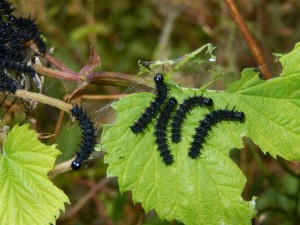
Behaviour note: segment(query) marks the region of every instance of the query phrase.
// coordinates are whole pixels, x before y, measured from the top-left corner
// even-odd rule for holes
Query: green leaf
[[[285,75],[295,74],[300,72],[300,66],[299,62],[300,58],[300,43],[298,43],[294,46],[296,47],[289,53],[280,58],[280,61],[283,67],[283,72],[282,70],[281,76],[287,76]]]
[[[0,197],[1,201],[0,208],[0,224],[26,224],[49,225],[50,223],[55,224],[56,218],[60,215],[60,210],[64,211],[64,203],[69,203],[68,197],[49,180],[47,176],[48,171],[53,168],[56,157],[61,153],[53,146],[47,146],[41,143],[37,138],[35,131],[29,129],[28,125],[19,126],[17,124],[8,134],[7,138],[4,143],[2,154],[0,157]]]
[[[187,117],[182,130],[183,140],[178,144],[168,142],[176,163],[170,166],[165,166],[159,155],[153,134],[155,119],[142,135],[136,135],[131,132],[130,127],[154,98],[154,94],[146,93],[134,94],[120,100],[113,105],[118,114],[114,124],[105,126],[102,138],[102,149],[106,150],[105,162],[109,164],[108,171],[108,176],[118,176],[119,185],[122,192],[132,190],[134,202],[141,202],[146,211],[155,209],[160,218],[164,219],[181,221],[186,224],[251,224],[251,220],[255,215],[255,198],[251,201],[246,201],[240,196],[247,180],[238,167],[229,157],[229,153],[232,148],[243,148],[242,136],[251,138],[265,152],[269,152],[274,158],[278,155],[288,160],[300,160],[299,141],[300,143],[300,126],[294,116],[300,115],[300,74],[297,70],[300,60],[296,61],[290,55],[296,56],[300,49],[297,45],[294,51],[282,57],[283,67],[282,76],[267,81],[261,80],[253,69],[245,69],[240,80],[228,86],[227,91],[216,91],[210,90],[203,93],[198,90],[183,88],[169,84],[169,96],[175,97],[180,104],[187,97],[202,94],[213,99],[215,109],[223,109],[227,106],[231,110],[234,106],[236,111],[245,112],[246,118],[244,123],[226,122],[220,123],[213,128],[206,140],[200,157],[196,160],[189,158],[187,154],[196,128],[199,122],[210,109],[204,108],[195,108]],[[286,69],[286,65],[295,68],[290,70]]]
[[[249,224],[250,219],[254,216],[254,202],[245,202],[241,197],[241,193],[245,184],[246,179],[236,165],[228,156],[229,150],[234,147],[242,147],[241,138],[243,124],[223,123],[218,126],[207,141],[201,158],[197,160],[190,159],[187,155],[188,150],[197,122],[208,110],[204,109],[200,112],[195,109],[185,122],[183,141],[179,144],[169,144],[175,159],[175,164],[167,167],[162,162],[153,136],[154,128],[150,125],[144,135],[134,135],[129,128],[153,98],[153,94],[141,93],[123,99],[113,105],[119,114],[113,126],[106,126],[102,140],[103,147],[107,153],[105,160],[109,164],[108,171],[108,176],[118,176],[121,192],[132,190],[134,202],[141,202],[146,211],[154,208],[160,217],[170,220],[176,219],[187,224],[215,224],[223,222],[227,224]],[[172,87],[170,91],[181,101],[184,96],[194,96],[195,90],[183,90]]]

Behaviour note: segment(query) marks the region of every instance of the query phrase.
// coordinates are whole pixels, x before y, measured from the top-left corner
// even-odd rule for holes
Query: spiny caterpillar
[[[37,46],[40,52],[40,53],[44,55],[46,51],[46,44],[42,38],[41,32],[39,30],[34,21],[29,18],[17,18],[13,16],[11,16],[9,17],[13,19],[13,24],[17,30],[22,31],[20,32],[19,33],[19,38],[22,43],[25,43],[29,41],[33,41]]]
[[[176,111],[175,115],[174,115],[171,127],[172,127],[171,131],[172,135],[172,142],[177,143],[181,141],[181,131],[183,122],[186,117],[186,116],[194,107],[201,106],[199,107],[208,106],[212,106],[214,101],[210,98],[205,98],[201,96],[196,96],[185,99],[183,102]]]
[[[39,30],[34,21],[29,18],[24,18],[20,17],[18,18],[12,14],[14,10],[9,1],[5,0],[0,0],[0,70],[5,70],[6,77],[9,76],[21,76],[24,74],[30,75],[35,83],[36,72],[32,65],[31,61],[32,57],[28,50],[28,43],[32,42],[36,44],[38,49],[41,54],[45,54],[46,49],[46,45],[42,38]]]
[[[1,0],[0,3],[0,12],[7,16],[10,15],[11,15],[11,14],[14,10],[14,8],[12,7],[10,2]]]
[[[167,141],[167,131],[168,123],[171,117],[171,114],[175,107],[177,103],[177,101],[175,98],[171,97],[168,102],[164,107],[161,112],[158,119],[157,119],[155,134],[156,139],[155,140],[161,155],[163,162],[167,165],[171,165],[173,162],[173,157],[169,149],[169,147]]]
[[[71,166],[73,170],[79,170],[81,166],[84,161],[88,159],[94,149],[95,145],[96,133],[95,135],[96,130],[93,125],[93,124],[85,111],[80,107],[76,105],[71,109],[71,113],[73,117],[77,120],[81,128],[82,132],[82,141],[80,146],[80,150],[77,155],[77,156],[73,162],[72,162]]]
[[[188,155],[193,159],[197,158],[200,154],[201,149],[203,148],[203,144],[210,131],[213,126],[220,122],[225,121],[236,121],[243,122],[246,115],[242,112],[236,112],[235,113],[234,108],[230,111],[226,109],[221,110],[215,110],[208,114],[207,113],[202,121],[201,119],[199,126],[195,129],[196,133],[193,137],[194,138],[191,144]]]
[[[158,73],[154,78],[155,84],[156,84],[157,94],[155,98],[145,110],[135,123],[131,126],[130,127],[133,133],[137,134],[142,132],[156,115],[165,101],[165,100],[167,96],[167,87],[164,83],[164,80],[162,75]]]
[[[12,77],[7,74],[6,71],[2,70],[1,72],[0,70],[0,91],[6,91],[6,92],[14,94],[19,87],[20,89],[20,86],[16,80]]]
[[[21,50],[20,47],[25,47],[25,43],[29,41],[33,41],[37,46],[41,54],[45,54],[46,49],[46,45],[41,36],[42,36],[38,28],[35,23],[35,21],[30,18],[26,18],[20,17],[18,18],[12,14],[14,12],[14,8],[9,1],[5,0],[0,0],[0,19],[2,24],[5,24],[1,28],[1,33],[4,35],[1,35],[2,40],[6,40],[8,47],[15,49]]]

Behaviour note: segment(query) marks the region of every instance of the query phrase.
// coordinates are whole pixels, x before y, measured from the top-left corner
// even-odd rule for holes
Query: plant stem
[[[62,80],[70,81],[75,82],[80,82],[80,76],[77,75],[79,74],[69,73],[71,72],[60,71],[58,70],[45,67],[35,64],[33,66],[38,74],[48,76]]]
[[[60,109],[68,113],[70,113],[70,111],[73,106],[69,104],[54,98],[46,96],[42,94],[31,92],[24,90],[19,89],[19,90],[15,91],[17,92],[12,96],[25,99],[29,99],[55,107]]]
[[[94,196],[112,180],[109,178],[104,178],[98,182],[90,191],[81,198],[80,199],[77,203],[73,205],[73,207],[69,209],[67,213],[60,217],[58,221],[61,223],[65,222],[71,219],[85,206],[93,197]]]
[[[46,54],[45,57],[51,64],[51,65],[55,66],[58,70],[65,72],[72,73],[72,74],[76,74],[77,73],[62,63],[57,59],[53,56],[49,54]]]
[[[224,1],[228,8],[241,33],[247,44],[248,45],[251,52],[260,68],[262,75],[264,79],[270,79],[273,77],[272,76],[271,72],[270,72],[265,59],[263,55],[262,51],[259,47],[255,39],[250,31],[237,6],[234,0],[224,0]]]
[[[62,80],[80,83],[85,81],[90,83],[110,85],[117,86],[128,86],[132,84],[134,85],[138,85],[144,88],[153,88],[154,86],[153,82],[150,83],[144,79],[128,74],[121,73],[115,72],[104,71],[98,72],[92,72],[88,75],[86,76],[82,76],[78,73],[71,72],[67,71],[62,71],[45,67],[38,65],[34,64],[33,66],[38,74],[51,77]]]

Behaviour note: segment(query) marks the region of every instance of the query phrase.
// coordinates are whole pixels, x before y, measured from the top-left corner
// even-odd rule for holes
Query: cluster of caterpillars
[[[46,44],[44,41],[38,28],[33,20],[29,18],[17,17],[13,14],[14,8],[8,0],[0,0],[0,91],[5,91],[9,93],[15,93],[17,89],[22,88],[20,81],[24,76],[29,76],[35,82],[36,86],[41,85],[36,80],[37,75],[34,68],[32,66],[32,62],[34,62],[37,55],[44,55],[46,51]],[[29,53],[29,43],[35,43],[38,50],[33,56]]]
[[[38,28],[33,20],[29,18],[17,17],[13,15],[14,9],[9,1],[5,0],[0,0],[0,91],[5,91],[11,93],[15,93],[17,89],[22,88],[20,82],[17,80],[18,76],[29,75],[33,80],[37,74],[32,66],[33,58],[28,56],[28,43],[32,42],[36,44],[38,50],[38,54],[44,55],[46,51],[46,45]],[[181,141],[183,123],[189,112],[196,107],[211,107],[213,104],[213,100],[202,96],[195,96],[185,99],[177,108],[178,102],[174,97],[168,98],[168,88],[164,82],[163,74],[157,74],[154,78],[157,91],[155,98],[131,127],[132,132],[137,134],[141,133],[159,113],[155,127],[155,141],[163,161],[166,165],[170,165],[175,161],[168,145],[168,127],[171,119],[171,135],[173,144]],[[212,111],[208,114],[199,122],[199,126],[195,129],[195,133],[188,154],[193,159],[197,158],[200,154],[205,140],[213,126],[222,121],[236,121],[243,122],[245,116],[243,112],[236,112],[234,110],[220,109]],[[94,149],[95,145],[96,133],[94,126],[87,114],[82,108],[76,105],[70,111],[72,115],[78,122],[82,130],[82,142],[76,158],[70,166],[75,170],[80,168],[83,162],[87,160]]]
[[[157,74],[154,78],[156,86],[156,97],[144,111],[131,127],[132,132],[136,134],[142,133],[144,130],[159,113],[156,123],[154,135],[155,135],[155,141],[162,160],[167,165],[173,165],[174,159],[168,144],[168,126],[171,125],[171,138],[173,143],[179,143],[182,138],[182,127],[189,112],[196,107],[213,107],[213,100],[210,98],[206,98],[202,96],[194,96],[186,99],[177,107],[178,103],[176,99],[173,97],[168,98],[168,88],[164,81],[163,74]],[[245,118],[244,112],[238,112],[233,110],[227,110],[227,106],[225,109],[212,110],[211,112],[205,115],[203,119],[199,121],[199,125],[195,130],[192,142],[189,149],[188,155],[193,159],[197,158],[200,154],[206,139],[213,126],[222,121],[236,121],[243,122]]]
[[[17,79],[21,76],[28,76],[34,80],[36,73],[32,65],[33,58],[28,54],[28,47],[30,43],[34,43],[37,47],[38,51],[35,55],[44,55],[46,51],[46,45],[38,28],[32,19],[13,16],[14,8],[8,0],[0,0],[0,91],[4,91],[8,93],[14,94],[17,90],[22,88],[19,80]],[[88,159],[95,147],[96,131],[93,124],[87,114],[82,107],[76,105],[69,111],[80,125],[82,133],[82,141],[77,156],[70,166],[75,170],[79,169],[86,160]]]

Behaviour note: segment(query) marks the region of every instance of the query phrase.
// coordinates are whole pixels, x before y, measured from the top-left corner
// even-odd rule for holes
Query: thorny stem
[[[38,65],[34,64],[33,66],[38,74],[52,77],[58,79],[62,80],[75,82],[80,83],[84,81],[86,82],[98,84],[102,84],[118,86],[128,86],[132,84],[135,85],[139,85],[145,88],[150,88],[154,87],[153,81],[151,84],[144,79],[133,76],[133,75],[115,72],[102,71],[100,72],[92,72],[88,75],[86,76],[82,76],[78,73],[71,72],[67,71],[62,71],[45,67]]]
[[[270,79],[273,77],[272,76],[271,72],[270,72],[265,59],[263,55],[262,51],[259,47],[255,39],[249,29],[245,21],[240,13],[238,8],[234,0],[224,0],[230,12],[240,31],[248,46],[261,70],[262,75],[264,79]]]

